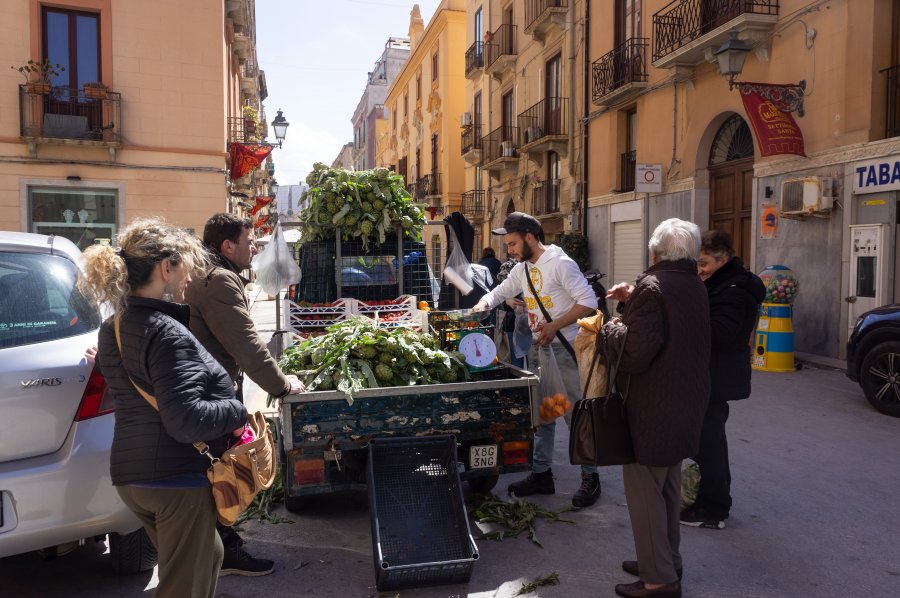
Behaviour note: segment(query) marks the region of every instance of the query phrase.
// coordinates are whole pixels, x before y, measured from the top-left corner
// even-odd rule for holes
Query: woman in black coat
[[[728,401],[747,398],[750,394],[751,368],[750,339],[756,324],[759,306],[765,295],[765,287],[758,277],[745,269],[741,259],[735,256],[730,235],[723,231],[709,231],[703,234],[698,272],[707,289],[711,317],[710,398],[703,424],[699,452],[694,458],[700,467],[701,479],[696,501],[692,506],[681,512],[680,520],[683,525],[723,530],[731,508],[730,484],[731,480],[725,424],[729,414]]]

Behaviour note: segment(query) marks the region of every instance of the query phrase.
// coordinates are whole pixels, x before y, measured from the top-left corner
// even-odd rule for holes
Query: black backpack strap
[[[542,303],[531,279],[531,270],[526,264],[526,279],[530,289],[547,323],[553,321],[550,315]],[[559,329],[557,331],[556,335],[577,366],[577,358],[574,350],[572,346]]]

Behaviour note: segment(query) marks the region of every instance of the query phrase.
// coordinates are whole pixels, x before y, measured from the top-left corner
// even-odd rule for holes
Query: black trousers
[[[728,518],[732,502],[730,492],[731,478],[725,425],[729,415],[729,406],[727,402],[717,402],[711,401],[706,411],[702,428],[699,453],[693,459],[699,465],[701,477],[695,507],[704,509],[713,517],[723,520]]]

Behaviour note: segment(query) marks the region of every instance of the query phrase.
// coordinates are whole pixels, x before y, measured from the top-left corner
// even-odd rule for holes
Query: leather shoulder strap
[[[544,306],[535,288],[531,278],[531,268],[526,264],[526,279],[530,289],[544,317],[547,322],[553,322],[552,318]],[[570,355],[575,363],[577,364],[577,358],[574,349],[562,333],[561,330],[557,330],[556,336]]]

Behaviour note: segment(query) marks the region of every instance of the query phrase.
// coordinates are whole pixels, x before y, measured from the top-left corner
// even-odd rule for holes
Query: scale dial
[[[480,368],[492,365],[497,354],[496,344],[486,335],[482,333],[470,333],[463,337],[459,342],[458,348],[459,352],[463,354],[466,363],[470,366]]]

